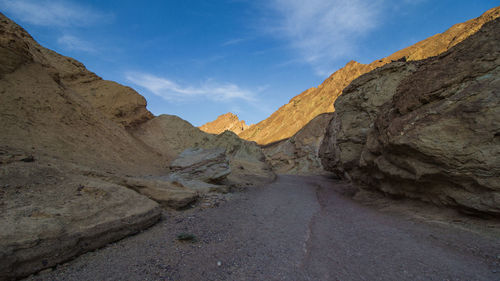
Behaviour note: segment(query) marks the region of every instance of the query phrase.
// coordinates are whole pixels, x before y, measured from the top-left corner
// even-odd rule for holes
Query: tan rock
[[[183,208],[195,201],[196,201],[199,196],[197,192],[178,183],[173,183],[165,180],[136,178],[126,178],[121,180],[121,185],[122,185],[134,190],[159,203],[164,207],[167,207],[177,209]]]
[[[140,125],[130,131],[135,137],[154,149],[163,156],[164,161],[169,164],[173,160],[183,151],[188,148],[196,146],[202,142],[211,138],[213,135],[208,134],[193,126],[188,122],[174,115],[164,115],[159,116]]]
[[[0,143],[11,148],[30,152],[38,158],[53,158],[99,169],[119,170],[129,173],[138,173],[146,171],[150,173],[160,172],[162,157],[151,148],[131,136],[122,125],[129,126],[143,120],[145,115],[137,107],[141,96],[127,88],[119,85],[109,86],[115,82],[102,80],[84,68],[82,64],[44,48],[37,44],[27,32],[4,16],[0,14],[0,51],[2,63],[0,70],[0,121],[2,128]],[[76,80],[69,84],[67,82],[73,76],[82,77],[81,87],[77,86]],[[129,108],[132,112],[114,115],[114,110]],[[107,109],[94,107],[101,103],[108,105]],[[91,85],[87,92],[83,93],[81,89]],[[141,106],[145,111],[145,103]]]
[[[27,163],[23,162],[13,162],[1,166],[0,171],[2,175],[0,195],[0,272],[0,280],[16,279],[65,261],[85,252],[101,247],[109,243],[135,233],[154,224],[160,219],[161,209],[157,203],[125,187],[78,175],[70,175],[63,165],[40,166],[36,161]]]

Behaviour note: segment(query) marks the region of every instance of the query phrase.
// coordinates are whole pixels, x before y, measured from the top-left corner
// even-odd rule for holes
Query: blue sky
[[[39,43],[62,54],[76,58],[101,77],[132,87],[148,99],[148,109],[155,114],[175,114],[197,126],[214,119],[221,114],[232,111],[249,124],[263,120],[293,97],[310,87],[317,86],[332,73],[351,60],[369,63],[435,34],[444,31],[452,25],[478,16],[487,10],[500,4],[496,0],[443,0],[439,1],[423,0],[210,0],[148,1],[114,0],[103,1],[93,0],[0,0],[0,10],[26,29]]]

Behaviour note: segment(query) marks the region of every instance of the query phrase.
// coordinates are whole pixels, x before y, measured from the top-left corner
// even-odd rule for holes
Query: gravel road
[[[214,208],[200,206],[180,212],[165,212],[162,221],[146,231],[85,255],[51,270],[32,276],[25,280],[500,280],[500,236],[462,229],[445,223],[426,222],[401,214],[380,211],[376,208],[360,204],[343,194],[345,183],[322,177],[280,176],[276,182],[270,185],[228,195],[227,201]],[[197,242],[179,242],[176,238],[179,233],[188,233],[197,236]]]

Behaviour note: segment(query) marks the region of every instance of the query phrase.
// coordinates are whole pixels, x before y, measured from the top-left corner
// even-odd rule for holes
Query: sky
[[[366,63],[382,58],[433,35],[444,31],[454,24],[480,16],[483,12],[500,4],[498,0],[280,0],[184,0],[151,1],[113,0],[0,0],[0,11],[21,25],[43,46],[81,61],[91,71],[102,77],[132,87],[147,99],[149,110],[156,115],[175,114],[197,126],[213,120],[219,115],[232,111],[249,124],[263,120],[295,96],[309,88],[318,86],[332,73],[342,67],[350,60]]]

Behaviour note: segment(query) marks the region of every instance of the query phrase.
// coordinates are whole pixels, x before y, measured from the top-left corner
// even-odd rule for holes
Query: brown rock
[[[215,120],[207,123],[199,127],[203,132],[214,134],[218,134],[222,133],[227,130],[234,132],[235,134],[239,134],[245,130],[249,128],[249,126],[245,124],[245,121],[239,119],[235,114],[231,113],[227,113],[222,115],[221,115]]]
[[[455,206],[465,211],[500,215],[500,144],[498,135],[500,131],[500,93],[500,20],[496,19],[484,25],[481,30],[441,55],[421,61],[409,62],[395,62],[373,71],[355,80],[336,102],[336,115],[330,125],[320,153],[327,167],[349,178],[360,188],[374,188],[390,194],[420,199],[442,205]]]
[[[479,30],[483,24],[492,20],[500,16],[500,7],[496,7],[486,12],[480,17],[455,25],[443,33],[435,35],[411,46],[395,53],[388,57],[378,60],[366,65],[351,61],[344,67],[334,73],[320,85],[316,88],[312,88],[291,99],[289,103],[283,106],[266,119],[252,126],[248,129],[239,134],[240,137],[249,140],[255,141],[260,144],[267,144],[289,138],[297,132],[316,116],[322,113],[335,111],[333,106],[334,102],[341,93],[343,89],[359,76],[385,64],[402,59],[409,60],[418,60],[427,58],[441,54],[465,39]]]

